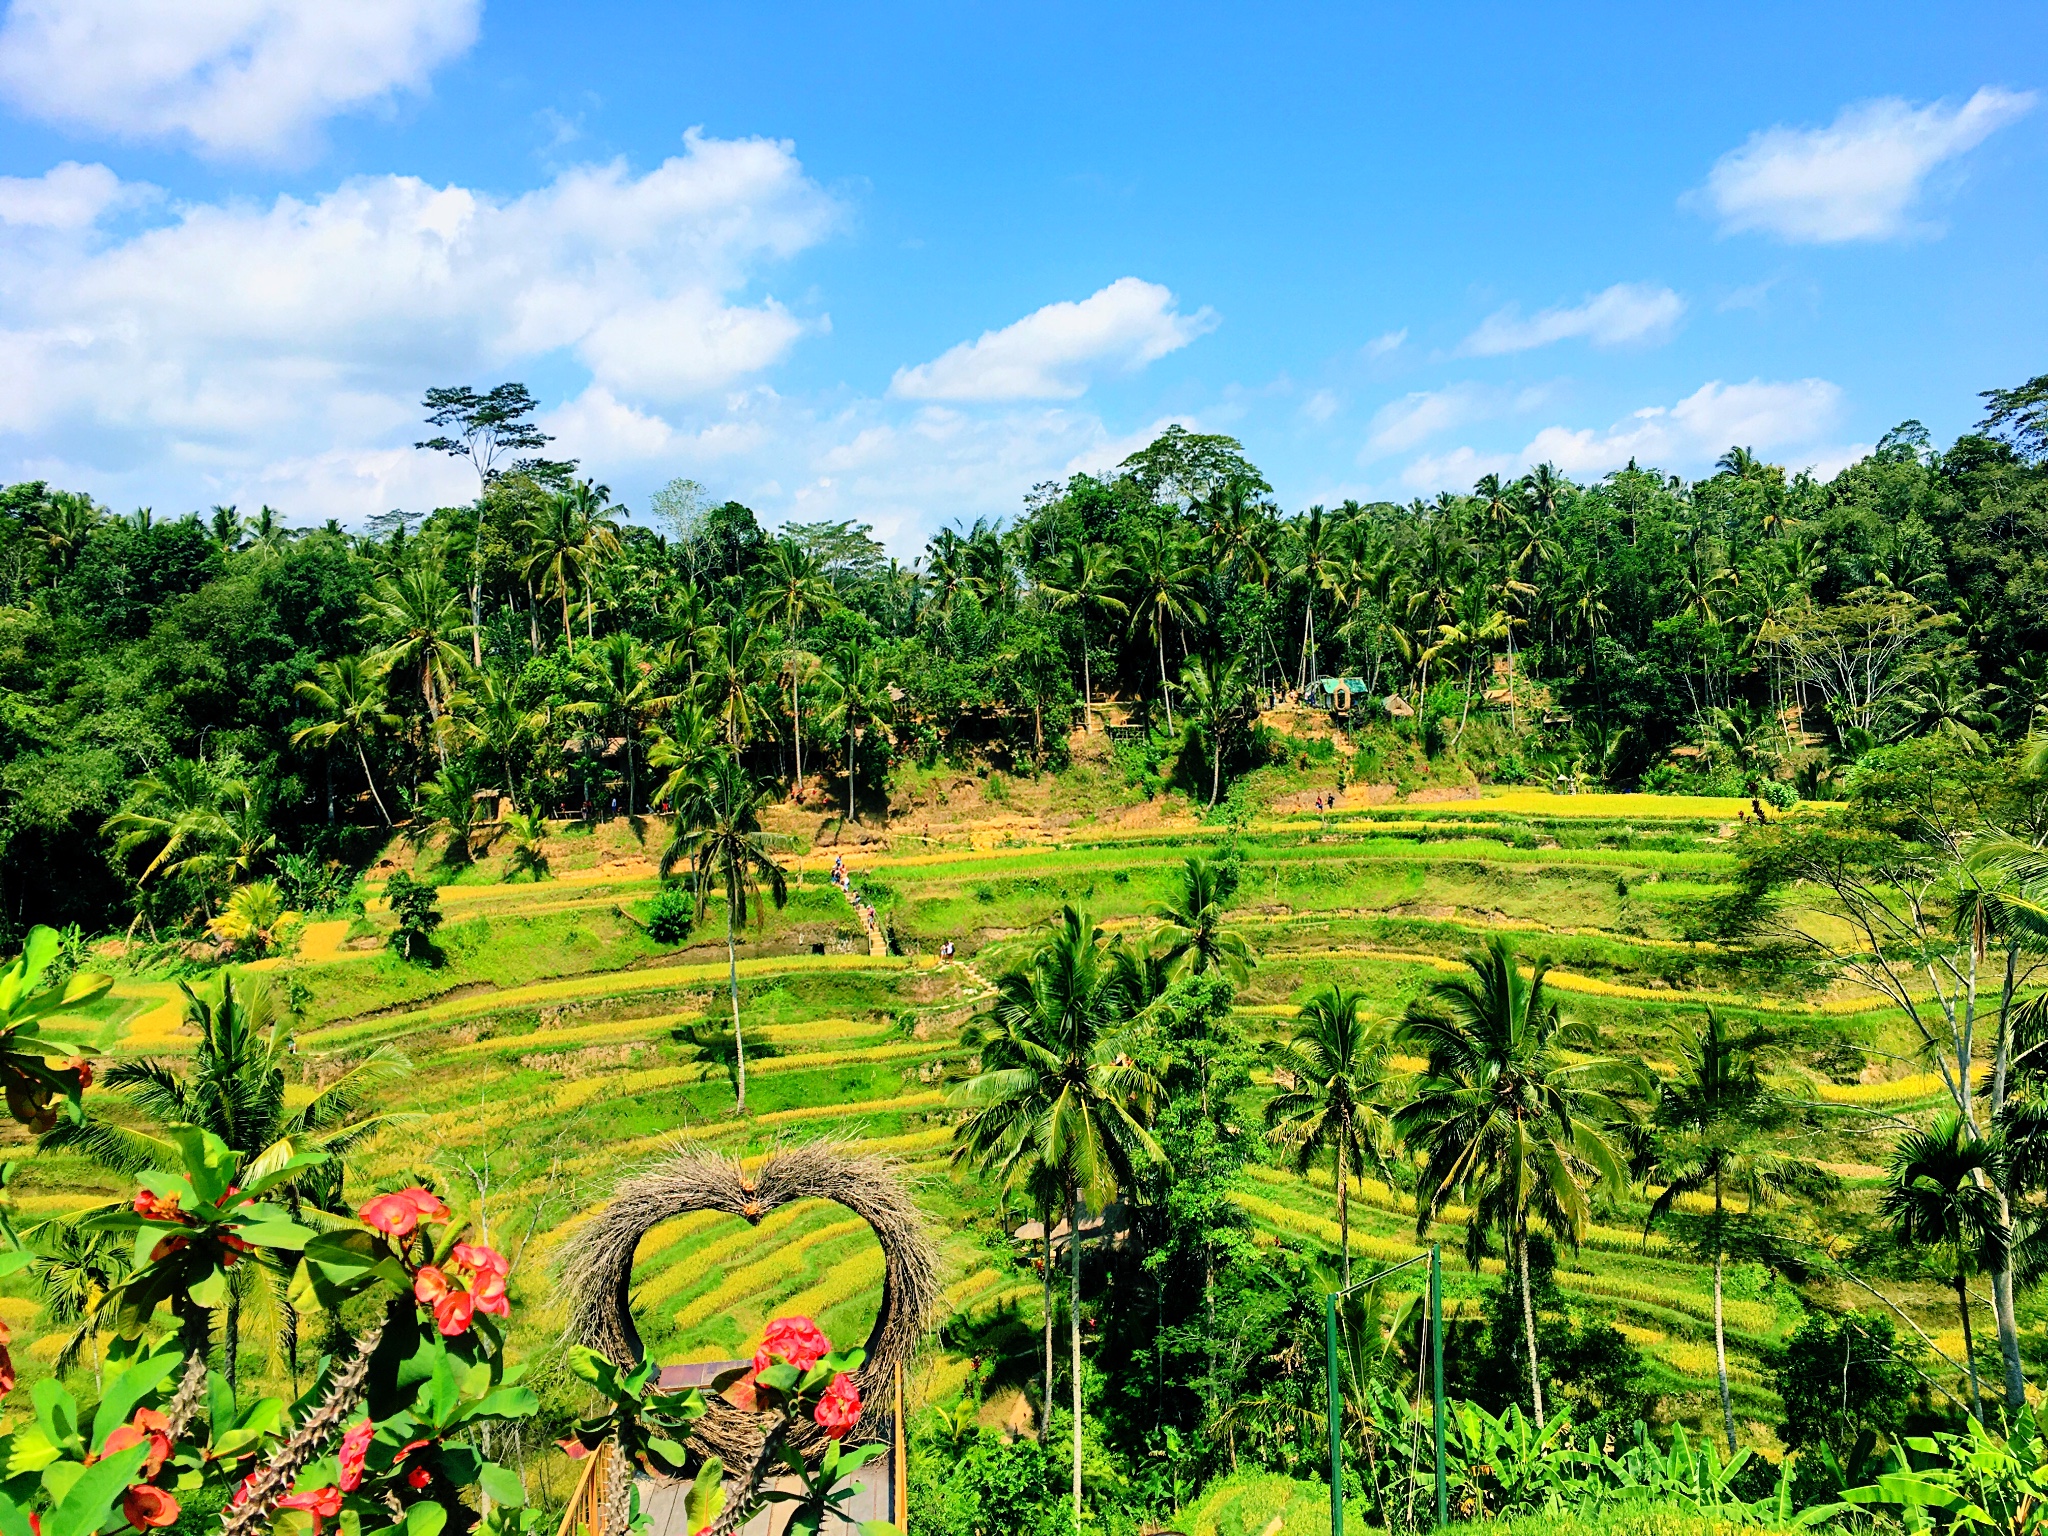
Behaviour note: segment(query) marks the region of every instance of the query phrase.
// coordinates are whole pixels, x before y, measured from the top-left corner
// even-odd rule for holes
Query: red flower
[[[139,1532],[167,1527],[175,1523],[180,1515],[180,1506],[172,1494],[145,1483],[130,1486],[124,1496],[122,1504],[123,1513],[132,1527]]]
[[[416,1272],[413,1287],[416,1300],[423,1305],[433,1307],[454,1289],[445,1272],[433,1265],[424,1265]]]
[[[106,1457],[147,1442],[150,1448],[144,1464],[144,1478],[154,1478],[170,1455],[172,1445],[168,1432],[169,1422],[165,1415],[155,1409],[143,1408],[138,1410],[133,1422],[119,1426],[109,1434],[98,1455]]]
[[[94,1078],[93,1067],[85,1057],[76,1057],[68,1065],[78,1074],[78,1087],[81,1092],[89,1088]]]
[[[800,1317],[774,1319],[765,1328],[762,1345],[755,1352],[752,1365],[757,1373],[767,1369],[776,1356],[803,1372],[831,1351],[830,1342],[809,1317]]]
[[[344,1491],[354,1491],[361,1485],[365,1472],[367,1450],[374,1435],[374,1426],[370,1420],[364,1419],[348,1429],[343,1436],[339,1450],[339,1487]]]
[[[431,1482],[431,1475],[426,1467],[415,1467],[407,1476],[408,1485],[416,1490],[425,1490]]]
[[[278,1507],[305,1511],[312,1516],[316,1536],[321,1528],[323,1518],[334,1518],[342,1512],[342,1495],[339,1487],[328,1485],[310,1492],[290,1494],[278,1501]]]
[[[838,1440],[852,1430],[860,1419],[862,1408],[859,1392],[851,1376],[843,1372],[834,1376],[821,1398],[814,1412],[814,1419],[831,1439]]]
[[[466,1333],[471,1326],[475,1307],[471,1294],[466,1291],[453,1291],[434,1304],[433,1313],[436,1326],[443,1336],[452,1337]]]
[[[590,1454],[590,1449],[573,1436],[557,1441],[558,1446],[570,1460],[582,1460]]]
[[[138,1191],[134,1198],[133,1207],[137,1214],[147,1221],[170,1223],[184,1223],[187,1218],[180,1208],[180,1197],[176,1192],[163,1196],[158,1196],[145,1189]]]
[[[509,1260],[487,1246],[458,1243],[452,1250],[452,1260],[477,1274],[494,1274],[502,1278],[509,1276]]]
[[[17,1373],[10,1354],[4,1345],[0,1345],[0,1398],[14,1390],[17,1383]]]
[[[190,1247],[190,1240],[182,1235],[172,1234],[163,1238],[153,1247],[149,1256],[149,1262],[154,1263],[160,1262],[171,1255]]]
[[[509,1302],[505,1287],[505,1280],[500,1274],[486,1273],[479,1277],[472,1292],[476,1309],[501,1317],[509,1317]]]
[[[420,1186],[412,1186],[397,1193],[394,1198],[410,1200],[420,1220],[442,1224],[450,1219],[450,1210],[436,1195]]]
[[[358,1213],[361,1220],[372,1229],[393,1237],[405,1237],[415,1230],[419,1221],[419,1211],[410,1200],[399,1194],[387,1194],[376,1197],[360,1208]]]
[[[259,1471],[252,1471],[241,1480],[231,1501],[231,1507],[244,1506],[251,1494]]]

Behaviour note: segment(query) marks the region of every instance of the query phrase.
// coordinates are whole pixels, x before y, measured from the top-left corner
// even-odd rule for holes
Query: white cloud
[[[1081,473],[1102,476],[1116,469],[1125,459],[1147,447],[1169,427],[1177,425],[1189,432],[1199,431],[1200,427],[1194,415],[1181,414],[1160,417],[1143,427],[1118,437],[1110,437],[1097,421],[1089,445],[1065,461],[1061,473],[1068,476]]]
[[[1959,107],[1941,101],[1919,108],[1899,98],[1885,98],[1848,106],[1826,128],[1771,127],[1716,161],[1702,190],[1690,196],[1718,214],[1724,232],[1759,230],[1799,244],[1890,238],[1927,229],[1909,218],[1926,178],[1941,164],[1970,150],[1999,128],[2028,113],[2036,102],[2035,94],[1985,86]]]
[[[1469,447],[1459,447],[1441,455],[1423,455],[1407,466],[1399,477],[1403,486],[1420,494],[1429,494],[1440,490],[1467,491],[1479,478],[1491,473],[1506,473],[1516,462],[1508,455],[1483,454]]]
[[[153,200],[156,190],[141,184],[123,184],[114,172],[104,165],[65,161],[39,177],[0,176],[0,225],[66,231],[88,228],[113,209]]]
[[[1397,330],[1385,333],[1366,344],[1364,351],[1367,357],[1380,357],[1397,350],[1406,340],[1409,333],[1405,327]]]
[[[1522,464],[1549,462],[1570,475],[1600,474],[1630,461],[1672,469],[1698,468],[1736,444],[1767,453],[1813,444],[1832,427],[1840,412],[1841,389],[1825,379],[1810,378],[1795,381],[1728,384],[1714,380],[1671,407],[1647,407],[1603,431],[1552,426],[1539,431],[1517,457]]]
[[[22,112],[63,125],[126,137],[183,140],[210,154],[267,158],[304,152],[321,122],[341,112],[424,87],[434,68],[464,52],[476,38],[481,0],[346,0],[342,3],[308,3],[304,0],[189,0],[169,6],[157,0],[14,0],[0,28],[0,89]]]
[[[1342,401],[1336,393],[1327,389],[1314,391],[1302,404],[1301,411],[1306,418],[1318,424],[1326,423],[1342,408]]]
[[[1577,306],[1548,308],[1524,319],[1513,304],[1488,317],[1457,349],[1466,355],[1493,356],[1533,349],[1568,339],[1583,338],[1599,346],[1655,342],[1668,337],[1685,311],[1685,301],[1671,289],[1647,284],[1619,283],[1589,297]]]
[[[992,401],[1075,398],[1084,393],[1095,371],[1132,372],[1193,341],[1218,323],[1214,313],[1206,307],[1191,315],[1179,313],[1173,293],[1163,286],[1126,276],[1083,300],[1051,303],[1009,326],[954,347],[929,363],[897,370],[889,390],[897,398],[940,401]]]
[[[1369,455],[1403,450],[1488,413],[1487,392],[1476,384],[1458,383],[1436,391],[1412,393],[1381,408],[1373,417],[1367,447]]]
[[[807,177],[786,143],[710,140],[691,134],[684,153],[639,176],[619,164],[575,167],[527,194],[507,199],[396,175],[358,178],[311,200],[185,205],[134,234],[82,226],[88,210],[117,207],[131,192],[90,167],[0,184],[0,216],[40,222],[33,239],[0,241],[0,363],[13,387],[0,396],[0,444],[85,466],[154,465],[202,501],[278,462],[327,467],[302,472],[322,515],[362,516],[384,472],[354,457],[416,437],[417,401],[427,384],[493,381],[581,363],[596,390],[582,406],[593,443],[648,444],[648,406],[706,401],[776,363],[805,331],[823,326],[751,291],[767,266],[825,238],[839,219],[838,205]]]

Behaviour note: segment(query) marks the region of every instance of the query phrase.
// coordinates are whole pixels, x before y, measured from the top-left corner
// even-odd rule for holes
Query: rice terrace
[[[1027,12],[730,14],[628,1],[571,15],[494,0],[322,9],[237,0],[197,17],[107,0],[0,0],[0,341],[14,381],[0,442],[0,1536],[1294,1536],[1424,1532],[2048,1536],[2048,425],[2038,87],[2007,72],[2048,54],[2048,23],[2018,7],[1894,8],[1854,39],[1795,9],[1736,8],[1748,69],[1683,14],[1626,30],[1580,6],[1485,18],[1517,65],[1478,90],[1451,18],[1328,9],[1092,15],[1085,49]]]

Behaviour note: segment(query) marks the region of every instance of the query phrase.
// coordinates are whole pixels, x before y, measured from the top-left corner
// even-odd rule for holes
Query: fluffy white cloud
[[[181,206],[135,233],[86,222],[133,196],[102,167],[59,167],[47,177],[0,182],[0,364],[14,385],[0,400],[0,447],[102,468],[149,463],[198,499],[230,499],[268,464],[299,464],[317,515],[361,516],[383,492],[381,461],[358,457],[411,441],[425,385],[523,376],[580,363],[592,377],[578,425],[596,443],[654,451],[653,404],[706,401],[774,364],[814,322],[751,290],[767,266],[823,239],[839,218],[838,205],[806,176],[786,143],[708,140],[691,134],[683,153],[638,176],[619,163],[571,168],[546,185],[512,199],[395,176],[359,178],[315,199]]]
[[[897,398],[939,401],[997,401],[1076,398],[1084,393],[1095,371],[1134,371],[1198,338],[1218,323],[1214,313],[1206,307],[1190,315],[1179,312],[1173,293],[1163,286],[1126,276],[1083,300],[1051,303],[1009,326],[954,347],[929,363],[897,370],[889,390]]]
[[[267,157],[299,153],[322,121],[340,112],[424,86],[434,68],[466,50],[475,39],[482,0],[347,0],[343,3],[307,3],[303,0],[188,0],[169,6],[154,0],[14,0],[0,28],[0,90],[24,112],[59,124],[129,137],[179,139],[214,154]]]
[[[1920,108],[1893,97],[1848,106],[1825,128],[1771,127],[1716,161],[1698,198],[1719,217],[1724,231],[1760,230],[1797,243],[1829,243],[1894,237],[1916,231],[1909,215],[1927,177],[1941,164],[1970,150],[1999,128],[2028,113],[2036,102],[2035,94],[1985,86],[1959,107],[1941,101]]]
[[[1461,382],[1436,391],[1414,392],[1381,408],[1373,417],[1367,447],[1369,455],[1403,450],[1487,413],[1486,392],[1481,386]]]
[[[88,228],[113,209],[152,200],[155,190],[141,184],[125,184],[105,165],[65,161],[39,177],[0,176],[0,224],[21,228],[70,231]]]
[[[1481,453],[1469,447],[1462,446],[1440,455],[1422,455],[1405,467],[1400,477],[1403,486],[1419,494],[1428,494],[1445,490],[1464,492],[1486,474],[1504,473],[1513,467],[1515,461],[1507,455]]]
[[[1525,351],[1568,339],[1583,338],[1599,346],[1654,342],[1668,337],[1685,311],[1685,301],[1671,289],[1647,284],[1619,283],[1587,298],[1579,305],[1548,308],[1524,319],[1512,304],[1488,316],[1458,349],[1466,355],[1491,356]]]
[[[1363,350],[1368,357],[1380,357],[1391,353],[1404,345],[1409,333],[1406,327],[1393,331],[1387,332],[1367,343]]]

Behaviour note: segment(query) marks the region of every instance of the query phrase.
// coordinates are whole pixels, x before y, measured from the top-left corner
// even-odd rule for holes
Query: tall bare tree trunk
[[[1539,1431],[1544,1427],[1545,1419],[1535,1327],[1526,1224],[1518,1222],[1516,1235],[1525,1342],[1531,1377],[1532,1402],[1536,1427]]]
[[[729,967],[729,990],[735,1054],[737,1103],[736,1113],[744,1115],[746,1111],[746,1074],[737,985],[733,894],[729,888],[727,895],[727,936]]]
[[[1072,1491],[1076,1529],[1082,1521],[1082,1458],[1083,1452],[1082,1413],[1081,1348],[1080,1340],[1081,1210],[1077,1195],[1072,1195],[1069,1202],[1070,1248],[1070,1285],[1071,1397],[1073,1424],[1072,1451]]]
[[[1972,1417],[1981,1423],[1983,1416],[1979,1375],[1975,1356],[1972,1324],[1965,1272],[1959,1267],[1954,1281],[1961,1313],[1965,1355],[1968,1367]]]
[[[1340,1139],[1337,1149],[1336,1166],[1342,1259],[1342,1285],[1348,1290],[1351,1283],[1351,1255],[1348,1230],[1348,1161],[1349,1117],[1347,1112],[1340,1114]]]
[[[1092,685],[1090,677],[1090,669],[1086,620],[1084,615],[1081,621],[1081,653],[1084,677],[1084,733],[1092,735]]]
[[[1736,1451],[1736,1434],[1726,1357],[1723,1317],[1723,1268],[1724,1256],[1719,1243],[1719,1214],[1717,1197],[1716,1240],[1713,1279],[1715,1346],[1718,1383],[1725,1431],[1731,1455]]]

